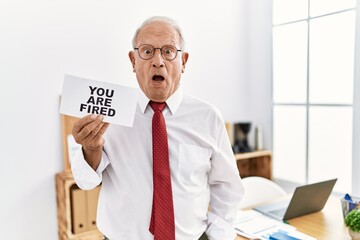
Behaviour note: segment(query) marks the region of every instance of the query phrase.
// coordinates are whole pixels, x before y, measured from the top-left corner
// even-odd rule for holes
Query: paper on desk
[[[236,232],[240,235],[242,235],[251,239],[258,239],[269,240],[271,234],[278,232],[286,232],[290,236],[300,239],[307,240],[314,240],[315,238],[302,233],[296,230],[296,228],[290,225],[276,220],[262,214],[254,210],[246,210],[244,211],[240,210],[237,212],[237,216],[234,223],[234,228]],[[243,235],[245,232],[248,236]]]
[[[61,100],[60,113],[76,117],[83,117],[90,114],[100,114],[104,115],[104,122],[107,122],[131,127],[133,124],[137,102],[138,96],[138,89],[123,86],[115,84],[97,81],[78,77],[69,75],[65,75]]]

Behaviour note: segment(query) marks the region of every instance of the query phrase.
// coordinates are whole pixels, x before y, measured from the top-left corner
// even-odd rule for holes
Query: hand
[[[98,166],[101,160],[102,154],[102,148],[105,142],[105,141],[102,137],[109,125],[109,123],[102,122],[105,116],[99,115],[87,115],[76,122],[72,130],[72,134],[74,138],[77,143],[82,145],[82,147],[85,159],[91,167],[95,170]]]
[[[84,150],[95,151],[101,151],[105,141],[102,137],[110,123],[103,123],[104,116],[100,115],[87,115],[76,122],[72,130],[72,134],[74,138],[77,143],[82,145]]]

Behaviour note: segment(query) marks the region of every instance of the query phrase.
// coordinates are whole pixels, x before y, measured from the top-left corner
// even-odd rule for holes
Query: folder
[[[74,234],[80,233],[84,232],[88,230],[88,226],[87,215],[86,210],[87,212],[86,203],[86,192],[82,190],[77,188],[77,185],[76,188],[72,187],[71,192],[71,196],[72,216],[72,229]]]
[[[270,235],[269,240],[301,240],[301,239],[291,236],[286,232],[282,231],[277,231],[279,232],[276,232]]]
[[[96,223],[96,219],[97,209],[98,199],[100,188],[100,186],[97,187],[91,190],[87,191],[87,220],[88,230],[93,230],[97,229]]]

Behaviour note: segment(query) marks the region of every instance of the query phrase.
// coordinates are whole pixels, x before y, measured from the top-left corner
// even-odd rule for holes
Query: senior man
[[[139,98],[133,126],[132,128],[102,122],[104,116],[88,115],[74,124],[73,135],[76,141],[82,145],[82,150],[72,164],[73,175],[79,187],[83,189],[91,189],[103,182],[98,203],[97,224],[100,231],[110,240],[195,240],[199,239],[222,240],[232,240],[236,238],[232,225],[238,204],[243,194],[243,189],[225,127],[219,111],[209,104],[184,94],[180,86],[180,80],[189,56],[184,50],[184,39],[180,28],[172,19],[165,17],[154,17],[145,21],[136,31],[133,40],[133,51],[129,51],[129,57],[141,91]]]

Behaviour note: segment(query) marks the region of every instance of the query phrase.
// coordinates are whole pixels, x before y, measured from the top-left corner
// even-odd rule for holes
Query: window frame
[[[274,141],[274,110],[276,106],[304,106],[306,109],[306,125],[305,162],[305,182],[309,183],[309,114],[310,108],[314,106],[327,107],[351,107],[353,112],[352,141],[352,162],[351,190],[353,195],[360,196],[360,175],[358,174],[360,171],[360,68],[355,64],[360,62],[360,40],[359,42],[360,34],[360,16],[359,11],[360,0],[357,0],[356,7],[312,17],[310,15],[310,0],[308,0],[308,18],[276,24],[272,24],[272,29],[279,26],[296,23],[302,21],[307,21],[307,54],[306,95],[306,103],[276,103],[274,100],[274,76],[272,73],[272,87],[271,91],[272,101],[272,115],[271,117],[272,121],[271,125],[272,141]],[[353,100],[352,104],[329,104],[311,103],[309,102],[310,84],[309,68],[310,44],[310,21],[314,19],[321,18],[337,14],[355,10],[355,24],[354,65],[353,88]],[[274,61],[273,63],[274,56],[272,56],[272,69],[274,69]],[[274,52],[274,42],[272,42],[272,48]]]

